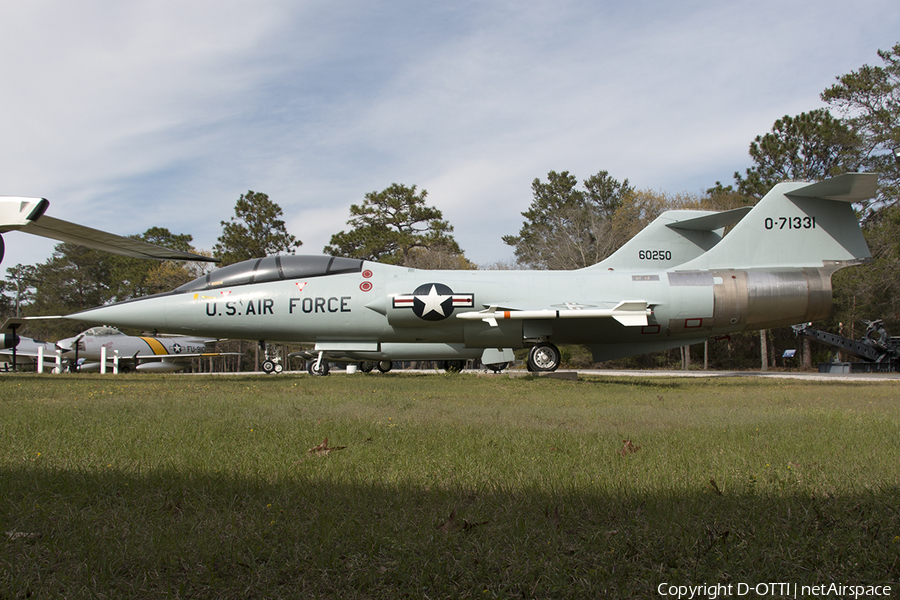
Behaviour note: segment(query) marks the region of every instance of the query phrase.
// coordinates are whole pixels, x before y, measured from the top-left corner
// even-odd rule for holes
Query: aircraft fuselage
[[[455,343],[470,348],[520,348],[532,341],[544,339],[563,344],[646,345],[673,346],[718,335],[821,319],[828,314],[831,302],[830,269],[812,269],[676,271],[604,272],[426,271],[362,261],[354,272],[165,294],[102,308],[104,322],[110,325],[152,327],[172,333],[265,340],[284,343],[314,343],[331,349],[363,352],[376,350],[379,343]],[[642,326],[626,326],[613,319],[579,318],[572,312],[614,307],[622,299],[645,301],[652,311]],[[547,318],[520,320],[499,318],[494,325],[482,319],[461,319],[458,315],[492,306],[522,311],[531,307],[551,307]]]

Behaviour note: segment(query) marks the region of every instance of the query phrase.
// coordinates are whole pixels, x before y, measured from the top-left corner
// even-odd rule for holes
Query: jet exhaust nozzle
[[[7,349],[16,347],[19,343],[20,339],[18,335],[14,333],[4,333],[2,339],[2,348]],[[2,253],[1,249],[0,253]]]

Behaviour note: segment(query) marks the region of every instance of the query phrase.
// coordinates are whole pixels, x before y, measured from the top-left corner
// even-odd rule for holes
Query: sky
[[[776,119],[825,106],[818,96],[840,76],[866,65],[882,65],[876,51],[900,43],[900,4],[895,0],[630,1],[590,0],[417,2],[413,0],[198,0],[29,0],[0,7],[0,195],[47,197],[51,216],[126,236],[156,226],[193,236],[195,248],[212,249],[241,194],[261,191],[282,208],[287,230],[303,242],[297,254],[321,254],[333,234],[346,229],[350,206],[396,182],[427,190],[427,203],[441,210],[468,259],[482,266],[513,259],[513,251],[500,237],[518,233],[531,200],[531,182],[553,170],[570,172],[581,181],[602,170],[639,189],[697,194],[751,166],[747,148],[755,137],[769,132]],[[56,243],[19,232],[7,232],[3,268],[46,261]]]

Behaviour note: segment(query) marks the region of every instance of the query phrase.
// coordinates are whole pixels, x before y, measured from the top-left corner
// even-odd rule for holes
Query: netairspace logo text
[[[698,599],[714,600],[731,597],[801,598],[825,596],[847,598],[855,600],[865,598],[885,598],[891,596],[891,585],[853,585],[833,583],[827,584],[807,585],[783,582],[768,582],[755,584],[739,583],[725,584],[679,585],[664,583],[659,584],[656,591],[660,596],[677,600],[689,600]]]

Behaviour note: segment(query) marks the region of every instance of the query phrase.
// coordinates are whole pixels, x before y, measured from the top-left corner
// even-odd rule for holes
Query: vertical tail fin
[[[652,269],[670,269],[699,257],[720,242],[725,228],[738,222],[751,208],[741,208],[723,212],[717,212],[694,210],[680,210],[666,211],[606,259],[588,268],[592,270],[604,270],[627,271]]]
[[[843,266],[867,261],[871,256],[851,204],[874,196],[877,184],[877,173],[850,173],[816,183],[782,183],[775,186],[734,228],[722,241],[706,253],[677,268],[683,270],[733,268],[739,269],[756,268]]]

